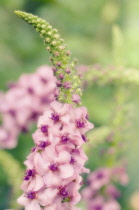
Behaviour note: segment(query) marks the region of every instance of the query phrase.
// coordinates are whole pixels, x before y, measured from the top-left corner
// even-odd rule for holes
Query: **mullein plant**
[[[104,132],[100,139],[106,140],[106,144],[105,149],[101,150],[99,155],[101,156],[101,163],[102,167],[95,170],[88,176],[87,182],[87,186],[83,189],[82,193],[83,199],[87,206],[87,210],[120,210],[121,208],[118,202],[118,200],[122,195],[120,191],[116,185],[126,186],[128,183],[128,176],[126,170],[126,166],[125,162],[122,157],[122,154],[126,145],[126,141],[123,140],[127,140],[125,135],[125,131],[127,128],[125,116],[126,116],[128,110],[125,104],[125,102],[127,95],[124,87],[119,87],[116,97],[116,104],[117,108],[111,122],[111,129],[103,128]],[[90,133],[90,137],[93,141],[93,134]]]
[[[18,203],[24,206],[26,210],[60,210],[79,209],[74,206],[80,201],[79,190],[83,182],[80,174],[85,173],[90,171],[83,166],[87,158],[83,150],[82,145],[87,142],[87,138],[84,133],[93,128],[93,124],[88,121],[88,115],[86,107],[78,107],[81,105],[80,98],[82,92],[80,86],[80,80],[77,74],[74,66],[76,62],[75,60],[71,61],[70,55],[70,51],[67,50],[63,39],[61,39],[57,30],[52,28],[47,22],[31,14],[19,11],[15,11],[16,14],[34,27],[41,35],[47,45],[47,50],[53,55],[50,59],[53,64],[53,71],[57,80],[56,83],[57,87],[56,91],[55,100],[50,105],[48,110],[38,119],[38,127],[33,136],[33,138],[35,145],[32,149],[25,162],[26,167],[27,167],[21,188],[24,192],[22,196],[18,198]]]

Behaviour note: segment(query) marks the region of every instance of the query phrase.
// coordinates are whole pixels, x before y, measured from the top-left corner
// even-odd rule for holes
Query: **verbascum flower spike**
[[[85,133],[94,127],[93,124],[88,121],[88,113],[86,107],[77,107],[74,105],[80,105],[80,98],[79,96],[81,92],[80,87],[80,79],[75,72],[74,63],[70,63],[69,52],[65,50],[65,46],[58,33],[57,30],[53,29],[50,25],[43,20],[33,15],[18,11],[16,14],[26,20],[27,22],[32,24],[41,34],[48,46],[47,48],[52,54],[51,60],[54,65],[54,72],[57,79],[57,84],[59,95],[57,93],[57,99],[60,101],[53,101],[50,105],[49,109],[38,119],[38,128],[33,135],[33,138],[35,145],[32,150],[26,161],[24,162],[27,168],[25,173],[24,180],[21,186],[21,188],[24,192],[22,196],[18,198],[18,203],[24,206],[26,210],[74,210],[79,209],[74,206],[80,201],[79,190],[82,184],[82,179],[81,174],[90,172],[84,167],[87,157],[84,152],[82,147],[87,141]]]
[[[44,41],[47,46],[47,50],[51,53],[52,57],[50,59],[53,65],[54,65],[53,70],[57,79],[58,80],[57,85],[60,90],[62,89],[62,91],[60,91],[60,95],[58,97],[59,101],[68,103],[72,103],[73,102],[72,97],[73,94],[81,95],[80,80],[77,74],[74,65],[75,67],[76,60],[71,61],[70,52],[67,48],[66,44],[65,44],[63,39],[60,36],[57,29],[53,29],[51,25],[47,22],[46,21],[31,14],[25,12],[19,11],[15,11],[16,14],[28,23],[32,25],[40,34]]]

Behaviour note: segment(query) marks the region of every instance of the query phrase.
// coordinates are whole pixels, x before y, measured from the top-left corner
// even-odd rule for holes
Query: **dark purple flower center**
[[[47,146],[48,146],[48,142],[44,141],[40,141],[40,144],[37,146],[40,147],[43,149]]]
[[[30,199],[34,199],[36,197],[36,193],[33,191],[28,191],[30,192],[26,192],[26,197]]]
[[[26,175],[29,176],[34,176],[36,173],[35,169],[30,169],[26,171]]]
[[[68,192],[65,187],[62,187],[61,189],[60,187],[59,194],[64,197],[68,197]]]
[[[56,163],[54,163],[49,166],[50,170],[52,170],[54,172],[58,170],[58,164]]]
[[[71,139],[66,135],[63,135],[62,137],[61,135],[61,141],[63,142],[67,142]]]
[[[99,179],[102,179],[104,176],[103,172],[98,172],[96,176],[98,180]]]
[[[76,162],[75,159],[76,158],[71,157],[70,164],[74,164]]]
[[[42,77],[39,79],[43,82],[42,83],[46,84],[47,83],[47,79],[46,79]]]
[[[28,88],[27,90],[29,94],[34,94],[34,92],[33,88],[29,87]]]
[[[102,206],[98,205],[95,206],[91,209],[98,210],[102,210]]]
[[[26,176],[25,175],[24,180],[26,180],[26,181],[30,179],[30,178],[35,176],[36,172],[35,169],[30,169],[25,172]]]
[[[41,132],[46,133],[48,132],[48,125],[42,125],[40,128]]]
[[[51,119],[55,121],[56,122],[58,122],[60,117],[59,116],[58,114],[54,113],[51,114]]]
[[[84,142],[87,142],[87,139],[85,135],[82,135],[82,138]]]
[[[25,176],[24,179],[26,181],[27,181],[31,178],[29,176]]]
[[[7,112],[13,117],[17,116],[16,115],[16,111],[12,109]]]
[[[82,120],[77,120],[76,123],[77,128],[84,128],[85,126],[85,122]]]
[[[39,115],[39,113],[34,111],[31,115],[30,117],[31,119],[36,121]]]
[[[28,132],[28,128],[25,126],[23,126],[19,129],[21,129],[21,132],[26,133]]]
[[[50,100],[46,97],[41,97],[40,99],[42,104],[45,104],[50,102]]]

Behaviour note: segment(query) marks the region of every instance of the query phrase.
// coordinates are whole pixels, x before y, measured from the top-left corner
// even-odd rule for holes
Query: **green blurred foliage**
[[[139,26],[138,22],[139,16],[139,0],[94,0],[82,1],[78,0],[74,1],[68,0],[0,0],[0,90],[6,90],[7,81],[16,80],[22,72],[32,72],[39,66],[43,64],[50,64],[49,60],[49,56],[38,35],[31,27],[16,17],[13,11],[16,10],[24,10],[35,14],[49,21],[54,27],[58,29],[61,35],[66,41],[73,55],[79,60],[79,64],[88,64],[100,63],[103,65],[112,64],[125,65],[125,67],[132,67],[139,68],[139,61],[138,57],[139,51]],[[83,104],[88,107],[90,115],[90,120],[98,127],[109,124],[109,120],[115,105],[114,96],[116,87],[112,85],[101,87],[96,85],[85,90],[83,98]],[[138,126],[139,122],[138,117],[139,112],[138,109],[139,102],[137,89],[133,87],[130,92],[134,93],[130,99],[133,104],[134,101],[134,112],[132,130],[132,141],[129,141],[130,151],[126,153],[129,163],[129,173],[131,182],[127,188],[123,190],[123,196],[121,201],[123,210],[127,209],[126,202],[130,195],[137,189],[139,189],[138,180],[139,165],[138,158],[138,150],[139,146],[138,139]],[[33,144],[31,140],[31,133],[36,128],[32,128],[30,133],[26,135],[21,135],[19,139],[19,143],[17,148],[8,151],[15,159],[19,161],[22,168],[24,168],[23,163]],[[7,198],[10,196],[10,187],[7,181],[5,172],[0,168],[0,197],[0,209],[8,208]],[[98,151],[106,146],[102,144],[89,155],[90,160],[87,165],[93,170],[99,165],[101,166],[101,161],[98,155]],[[115,50],[117,47],[117,51],[113,50],[113,43],[112,28],[114,27],[118,37],[121,36],[121,42],[115,42]],[[120,26],[121,32],[117,30],[116,25]],[[122,41],[122,49],[120,52],[121,46]]]

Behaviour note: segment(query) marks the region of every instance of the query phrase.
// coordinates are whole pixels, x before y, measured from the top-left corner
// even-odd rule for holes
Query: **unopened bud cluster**
[[[34,15],[19,11],[14,12],[20,17],[33,26],[40,34],[44,41],[47,46],[47,50],[51,53],[52,57],[50,59],[54,66],[53,70],[56,77],[57,77],[59,90],[60,89],[58,97],[59,101],[63,102],[72,103],[72,95],[81,95],[80,80],[75,70],[75,65],[76,61],[70,61],[70,52],[67,48],[66,44],[65,44],[63,39],[61,39],[57,29],[53,29],[51,25],[49,25],[49,23],[42,19],[35,16]]]

